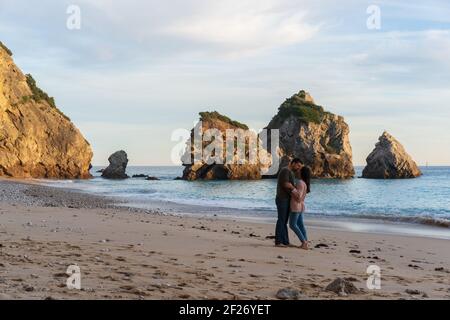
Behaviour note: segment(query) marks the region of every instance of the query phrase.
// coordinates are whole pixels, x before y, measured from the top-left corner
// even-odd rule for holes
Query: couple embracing
[[[302,165],[301,159],[295,158],[290,162],[289,166],[281,169],[278,176],[276,202],[278,214],[278,219],[276,224],[275,241],[275,245],[282,247],[291,246],[289,239],[287,226],[288,222],[290,227],[298,237],[302,244],[300,248],[308,250],[308,240],[306,231],[303,220],[303,215],[305,211],[305,200],[306,196],[310,191],[311,169]]]

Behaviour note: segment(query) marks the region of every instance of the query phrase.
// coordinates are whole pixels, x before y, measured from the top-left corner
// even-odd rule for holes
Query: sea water
[[[423,176],[415,179],[387,180],[375,180],[358,178],[361,174],[362,168],[357,166],[355,178],[347,180],[315,179],[312,183],[312,191],[306,202],[308,215],[316,216],[358,218],[380,219],[422,223],[450,227],[450,167],[422,167]],[[198,206],[198,211],[202,212],[202,208],[210,208],[204,212],[237,212],[241,215],[251,217],[273,217],[276,209],[274,200],[277,180],[239,181],[199,181],[189,182],[174,179],[182,174],[183,167],[163,167],[159,166],[137,167],[127,167],[127,175],[145,174],[157,177],[160,181],[148,181],[142,178],[132,178],[125,180],[107,180],[100,177],[101,174],[96,172],[100,167],[92,168],[93,179],[87,180],[51,181],[47,180],[43,183],[54,186],[67,187],[94,194],[105,195],[124,199],[127,203],[143,208],[154,208],[154,201],[164,201],[189,206]]]

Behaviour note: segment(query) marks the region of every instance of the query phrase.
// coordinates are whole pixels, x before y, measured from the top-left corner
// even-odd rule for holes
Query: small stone
[[[298,300],[301,294],[298,290],[290,288],[284,288],[282,289],[281,289],[277,292],[276,297],[277,298],[281,300]]]
[[[30,292],[34,291],[34,287],[29,285],[24,285],[23,288],[25,291]]]
[[[418,290],[414,289],[406,289],[405,292],[411,295],[418,295],[422,293]]]
[[[328,285],[325,289],[326,291],[330,291],[335,293],[341,296],[345,296],[348,294],[354,294],[359,292],[359,288],[358,290],[353,283],[346,279],[340,278],[336,278],[335,280]]]

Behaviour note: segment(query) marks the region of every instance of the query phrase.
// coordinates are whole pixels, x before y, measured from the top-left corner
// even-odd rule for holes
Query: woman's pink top
[[[300,180],[297,184],[295,189],[293,190],[291,194],[290,207],[290,211],[298,213],[299,212],[304,212],[306,208],[305,209],[305,204],[304,202],[306,197],[307,191],[307,187],[304,181]]]

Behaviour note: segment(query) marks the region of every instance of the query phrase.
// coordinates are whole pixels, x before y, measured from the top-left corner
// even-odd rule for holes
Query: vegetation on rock
[[[237,121],[233,120],[232,120],[228,117],[223,115],[216,111],[212,111],[214,112],[201,112],[199,113],[201,122],[202,121],[206,121],[211,120],[211,121],[216,120],[216,119],[224,122],[241,129],[248,130],[248,126]]]
[[[307,123],[312,122],[317,124],[321,123],[325,115],[330,113],[324,111],[322,106],[317,105],[313,102],[308,100],[306,97],[307,93],[303,90],[289,98],[280,106],[278,110],[278,114],[274,116],[269,125],[269,128],[277,127],[282,124],[284,120],[285,120],[291,116],[298,118],[303,122]]]
[[[50,106],[55,107],[55,102],[53,97],[51,97],[41,89],[37,86],[36,82],[32,76],[31,74],[26,74],[26,77],[27,83],[32,92],[32,96],[29,98],[31,98],[37,102],[43,100],[47,101]]]
[[[38,87],[35,80],[32,76],[31,74],[26,74],[26,80],[29,87],[32,92],[32,96],[26,96],[22,97],[22,103],[26,103],[30,99],[34,100],[35,102],[39,102],[43,100],[45,101],[67,120],[70,120],[64,113],[57,108],[55,102],[54,98],[49,96],[48,94]]]
[[[275,129],[279,129],[279,146],[278,153],[280,156],[280,168],[286,166],[292,158],[299,158],[303,164],[311,168],[313,176],[319,178],[350,178],[354,176],[354,168],[352,162],[352,151],[349,139],[349,128],[342,117],[326,112],[322,106],[317,105],[311,95],[302,89],[301,91],[289,98],[279,107],[278,112],[272,119],[266,128],[270,130]]]
[[[19,178],[85,179],[91,177],[89,170],[93,153],[91,148],[83,136],[73,123],[57,109],[53,99],[38,87],[31,75],[26,76],[15,64],[12,58],[7,53],[4,48],[0,48],[0,97],[2,113],[0,111],[0,138],[2,142],[0,146],[0,176],[5,176]]]
[[[13,54],[11,50],[7,47],[0,41],[0,47],[4,49],[10,57],[11,56],[13,55]]]

